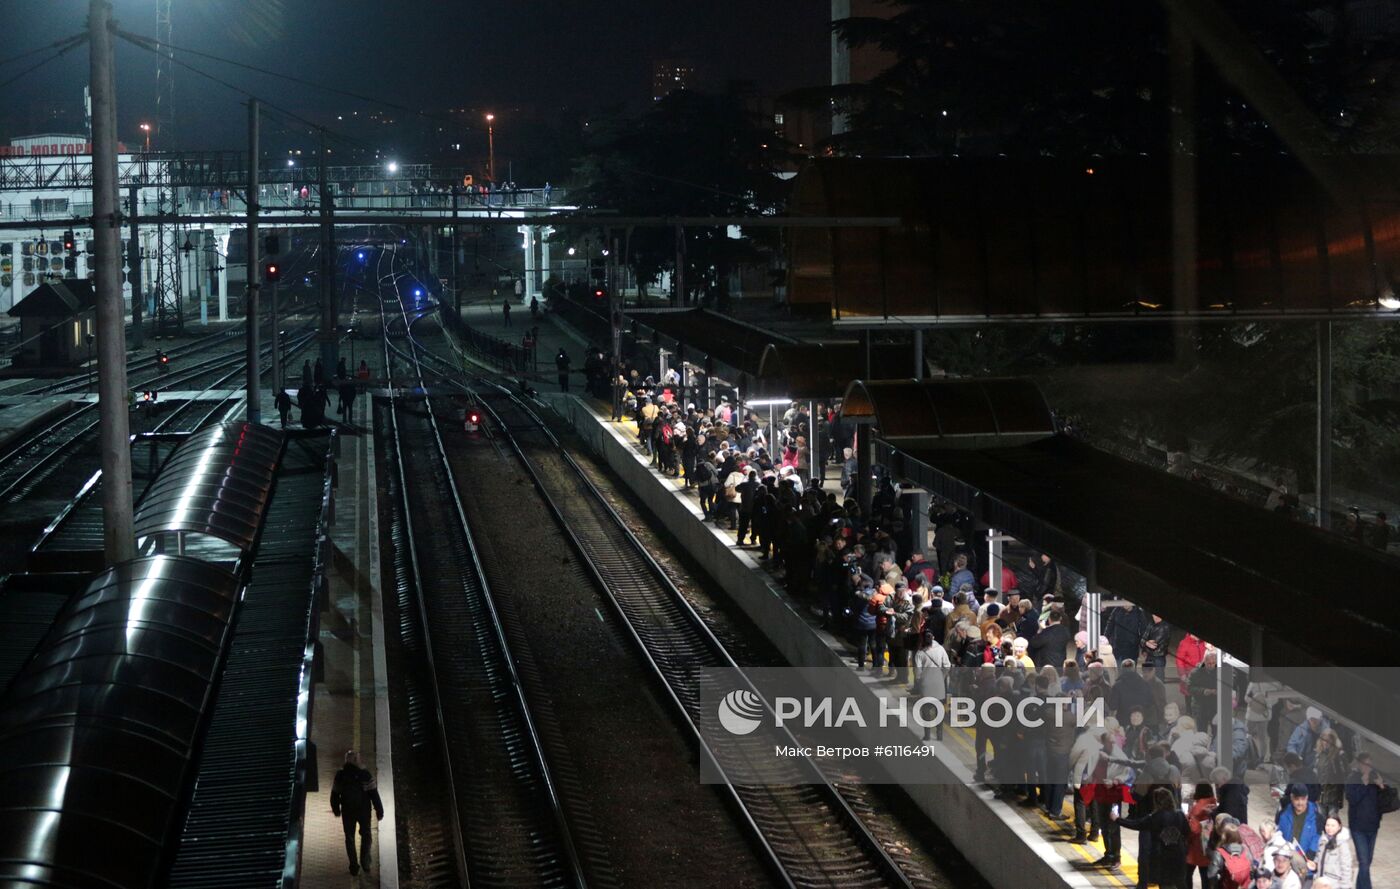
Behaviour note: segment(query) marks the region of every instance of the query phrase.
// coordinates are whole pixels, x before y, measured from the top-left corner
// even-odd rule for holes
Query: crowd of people
[[[627,389],[622,412],[636,419],[640,444],[661,471],[696,489],[703,518],[729,530],[780,576],[789,593],[821,615],[825,628],[849,641],[854,665],[918,697],[973,699],[977,713],[988,699],[1003,698],[1014,712],[1023,698],[1069,697],[1074,708],[1102,707],[1103,724],[1024,727],[1018,722],[973,729],[974,780],[988,784],[1001,800],[1039,810],[1073,843],[1104,842],[1103,868],[1121,864],[1123,827],[1138,834],[1139,886],[1278,889],[1371,889],[1370,867],[1383,814],[1399,807],[1395,793],[1349,731],[1287,695],[1270,696],[1236,671],[1236,687],[1221,689],[1217,650],[1193,635],[1176,632],[1161,618],[1135,606],[1108,608],[1099,640],[1083,631],[1082,588],[1045,553],[990,573],[973,545],[972,517],[947,502],[930,508],[931,541],[915,541],[914,500],[875,469],[871,507],[863,511],[853,494],[856,461],[841,443],[837,416],[819,411],[815,427],[841,479],[842,496],[823,487],[824,467],[810,467],[807,440],[815,426],[804,405],[794,404],[774,423],[722,399],[709,410],[675,400],[666,384],[649,381]],[[1217,762],[1218,697],[1230,694],[1229,769]],[[1275,817],[1250,824],[1249,797],[1267,792]],[[941,738],[940,726],[928,729],[929,741]]]
[[[317,358],[314,364],[308,359],[304,361],[301,371],[301,385],[297,390],[295,400],[285,387],[278,388],[274,396],[274,404],[278,412],[281,429],[286,429],[294,406],[299,409],[301,425],[308,430],[327,424],[326,410],[331,404],[333,390],[338,396],[337,414],[342,422],[348,423],[353,420],[354,407],[360,389],[369,384],[370,372],[367,361],[361,360],[352,378],[345,358],[341,357],[338,362],[334,380],[327,379],[321,360]]]

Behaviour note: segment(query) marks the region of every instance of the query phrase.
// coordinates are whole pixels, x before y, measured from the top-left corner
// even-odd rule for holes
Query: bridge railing
[[[140,191],[138,212],[143,215],[155,215],[163,211],[181,214],[244,216],[248,209],[243,191],[181,187],[175,190],[174,201],[168,196],[160,200],[153,188]],[[451,210],[454,196],[448,191],[427,191],[372,194],[337,190],[332,194],[336,212]],[[0,192],[0,221],[29,221],[39,224],[84,224],[92,215],[92,202],[74,202],[64,198],[48,198],[40,200],[9,200]],[[459,210],[546,208],[564,206],[564,193],[560,190],[541,188],[486,192],[458,192],[455,202]],[[320,198],[319,189],[309,188],[307,197],[303,198],[299,189],[287,184],[273,183],[262,187],[259,202],[262,209],[273,211],[298,210],[311,214],[319,214]],[[122,211],[130,211],[124,199]]]

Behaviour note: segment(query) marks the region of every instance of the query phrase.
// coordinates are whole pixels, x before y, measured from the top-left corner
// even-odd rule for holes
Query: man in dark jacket
[[[1119,676],[1109,693],[1106,705],[1122,725],[1127,725],[1133,708],[1141,708],[1148,724],[1155,724],[1160,717],[1156,710],[1156,702],[1150,686],[1136,670],[1133,659],[1125,659],[1120,663]]]
[[[571,360],[565,349],[561,347],[555,359],[559,386],[561,391],[567,393],[569,390],[569,377]]]
[[[330,799],[332,813],[342,818],[350,874],[357,875],[362,867],[370,867],[371,827],[370,814],[372,809],[378,821],[384,818],[384,809],[374,777],[359,765],[358,753],[350,749],[345,755],[345,763],[335,776]],[[360,849],[358,861],[356,856],[355,833],[357,825],[360,832]]]
[[[1111,608],[1102,633],[1108,638],[1115,657],[1121,662],[1126,659],[1138,659],[1150,620],[1145,610],[1138,606],[1132,606]]]
[[[1169,646],[1170,626],[1158,615],[1153,614],[1144,632],[1142,642],[1142,665],[1145,667],[1151,663],[1158,677],[1164,675],[1167,654]]]
[[[1355,847],[1357,872],[1355,889],[1372,889],[1370,870],[1382,817],[1380,806],[1380,794],[1387,786],[1381,775],[1373,768],[1370,753],[1362,752],[1356,756],[1356,767],[1348,776],[1345,790],[1348,812],[1348,824]]]
[[[762,486],[759,481],[757,472],[751,470],[747,473],[747,478],[735,487],[740,497],[737,533],[736,543],[741,546],[745,545],[746,539],[750,535],[753,516],[753,508],[757,490]],[[752,543],[757,543],[757,532],[752,535]]]
[[[1067,650],[1074,636],[1063,623],[1063,612],[1057,609],[1050,613],[1047,626],[1031,638],[1027,652],[1039,669],[1049,665],[1054,666],[1058,670],[1065,659]]]

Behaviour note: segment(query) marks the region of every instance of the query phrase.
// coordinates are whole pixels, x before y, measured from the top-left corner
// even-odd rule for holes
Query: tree
[[[714,95],[679,90],[658,102],[638,117],[605,121],[588,152],[577,163],[571,197],[585,208],[636,216],[743,216],[775,212],[784,202],[788,187],[775,173],[788,148],[747,109],[736,92]],[[741,238],[731,238],[724,227],[688,231],[685,245],[687,290],[712,289],[724,298],[728,271],[735,264],[756,259],[773,242],[746,231]],[[640,227],[620,234],[625,239],[622,260],[633,270],[639,282],[654,282],[662,270],[674,268],[677,248],[675,231],[661,227]],[[583,233],[565,230],[559,236],[577,240]]]

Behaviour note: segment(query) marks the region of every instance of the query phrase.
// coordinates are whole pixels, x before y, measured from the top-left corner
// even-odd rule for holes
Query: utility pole
[[[686,250],[685,230],[683,225],[678,224],[675,228],[675,240],[676,254],[674,278],[673,282],[675,298],[673,302],[676,305],[684,305],[686,301],[685,280]]]
[[[1316,474],[1316,525],[1326,530],[1331,527],[1332,423],[1333,419],[1332,366],[1332,330],[1330,321],[1322,320],[1317,322],[1317,349]]]
[[[259,199],[259,102],[256,98],[249,98],[249,153],[246,232],[247,240],[247,289],[245,301],[247,365],[247,404],[246,415],[249,423],[261,424],[260,361],[258,302],[260,285],[260,268],[258,222]]]
[[[459,199],[459,186],[454,183],[452,187],[452,215],[451,238],[452,260],[452,280],[454,316],[452,320],[452,325],[454,329],[461,323],[461,291],[459,279],[458,256],[460,248],[458,219]]]
[[[337,365],[338,340],[337,335],[338,311],[334,278],[336,266],[335,248],[332,218],[332,200],[327,183],[325,129],[320,129],[319,134],[319,168],[318,173],[320,201],[321,270],[320,279],[321,313],[321,359],[327,380],[334,373]]]
[[[114,62],[111,31],[111,8],[107,0],[90,0],[89,27],[90,67],[93,107],[93,228],[98,256],[96,269],[98,385],[105,560],[110,565],[135,558],[129,429],[129,396],[126,367],[125,318],[120,268],[120,221],[117,209],[117,149]]]
[[[278,282],[274,280],[271,287],[270,308],[271,327],[270,332],[271,358],[271,383],[275,393],[279,392],[284,388],[281,350]]]
[[[622,420],[622,404],[624,396],[621,387],[616,380],[623,374],[621,355],[622,316],[613,271],[615,248],[612,243],[612,229],[605,229],[603,241],[606,253],[604,273],[605,287],[608,297],[611,336],[613,415],[615,420]]]
[[[131,286],[132,300],[132,346],[138,350],[144,345],[143,315],[144,307],[144,296],[142,288],[141,252],[137,221],[139,213],[139,186],[133,185],[128,189],[129,239],[127,248],[128,278]]]

